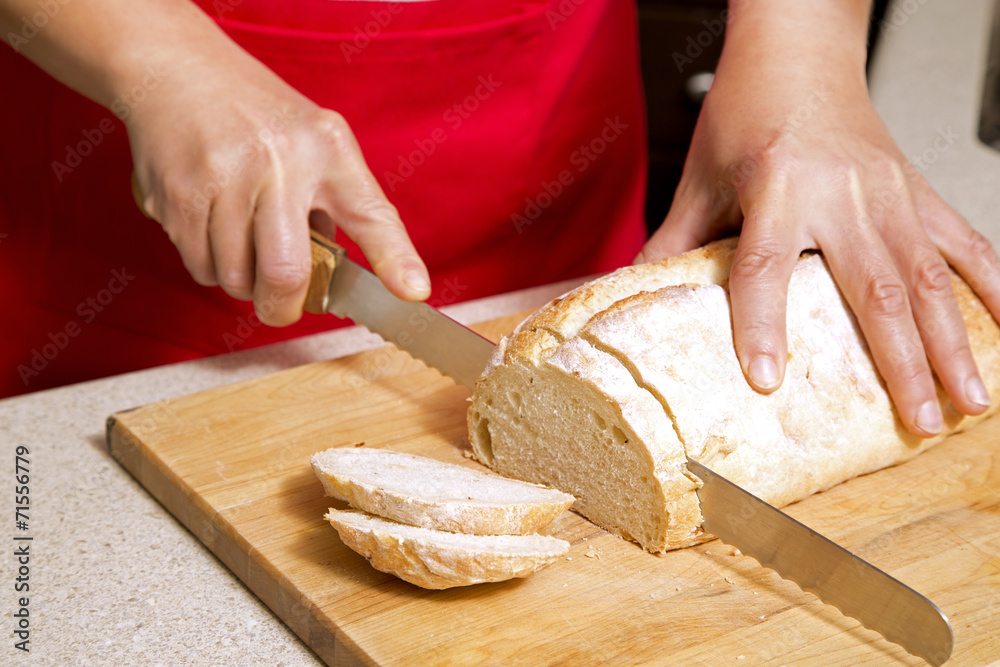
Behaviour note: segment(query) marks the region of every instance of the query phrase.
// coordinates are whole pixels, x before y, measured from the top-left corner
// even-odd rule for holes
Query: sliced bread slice
[[[496,582],[529,575],[548,565],[567,552],[571,545],[566,541],[542,535],[467,535],[401,524],[358,510],[331,510],[324,516],[338,532],[345,545],[367,558],[373,567],[421,587],[431,589],[442,589],[488,582]]]
[[[446,531],[479,535],[524,535],[542,529],[574,502],[572,495],[546,487],[427,458],[383,449],[356,447],[341,447],[314,454],[311,459],[313,468],[329,496],[349,502],[353,507],[406,524]]]

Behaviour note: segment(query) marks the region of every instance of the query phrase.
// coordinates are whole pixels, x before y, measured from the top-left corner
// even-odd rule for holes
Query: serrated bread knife
[[[927,598],[828,539],[690,458],[686,467],[704,483],[697,491],[704,519],[703,528],[779,574],[829,604],[917,656],[936,666],[945,662],[953,651],[953,636],[949,621],[942,611]]]
[[[312,277],[303,310],[314,313],[330,313],[360,324],[471,390],[482,373],[495,347],[494,343],[450,318],[426,303],[405,301],[390,293],[379,278],[347,257],[343,248],[314,231],[311,233]]]
[[[925,597],[824,537],[698,463],[688,459],[688,469],[703,483],[698,492],[706,530],[836,608],[933,665],[940,665],[952,655],[953,637],[949,622],[942,612]],[[484,370],[495,344],[424,303],[403,301],[391,294],[374,274],[347,258],[342,247],[312,232],[313,277],[304,309],[316,313],[329,312],[359,323],[470,389]]]

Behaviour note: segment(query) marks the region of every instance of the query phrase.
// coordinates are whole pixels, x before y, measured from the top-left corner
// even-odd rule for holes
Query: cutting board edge
[[[246,542],[241,546],[239,533],[219,513],[210,518],[206,501],[198,499],[184,480],[162,465],[156,465],[158,458],[135,436],[121,418],[141,412],[140,407],[113,414],[106,419],[106,444],[113,459],[125,470],[159,503],[210,553],[228,569],[287,626],[328,665],[339,667],[377,667],[377,663],[344,633],[327,627],[311,610],[311,605],[304,605],[296,591],[289,591],[278,571],[268,575],[268,567],[257,560],[259,552]]]

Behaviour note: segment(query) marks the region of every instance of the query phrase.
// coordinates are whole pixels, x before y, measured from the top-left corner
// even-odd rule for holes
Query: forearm
[[[187,0],[147,0],[136,2],[125,0],[0,0],[0,32],[5,42],[63,83],[107,108],[145,80],[150,81],[150,72],[158,76],[186,69],[197,68],[214,60],[246,57],[203,12]]]
[[[832,86],[864,89],[867,52],[867,36],[871,2],[867,0],[829,0],[822,2],[795,0],[731,0],[725,45],[719,75],[739,74],[752,88],[745,94],[760,95],[761,100],[769,99],[769,91],[760,87],[765,83],[781,83],[782,87],[815,85],[818,78]],[[773,81],[775,73],[780,73],[780,82]]]

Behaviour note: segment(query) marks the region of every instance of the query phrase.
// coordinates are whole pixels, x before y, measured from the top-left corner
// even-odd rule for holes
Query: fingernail
[[[985,387],[979,377],[973,376],[966,383],[966,395],[968,400],[977,405],[986,408],[992,404],[988,393]]]
[[[926,401],[920,408],[916,416],[915,423],[918,428],[929,434],[937,434],[943,429],[943,420],[940,409],[936,401]]]
[[[773,360],[769,357],[762,355],[753,359],[748,368],[750,379],[753,384],[761,389],[770,389],[775,388],[778,384],[778,370]]]
[[[430,290],[430,284],[426,277],[416,271],[407,271],[403,277],[404,283],[413,291],[422,293]]]

